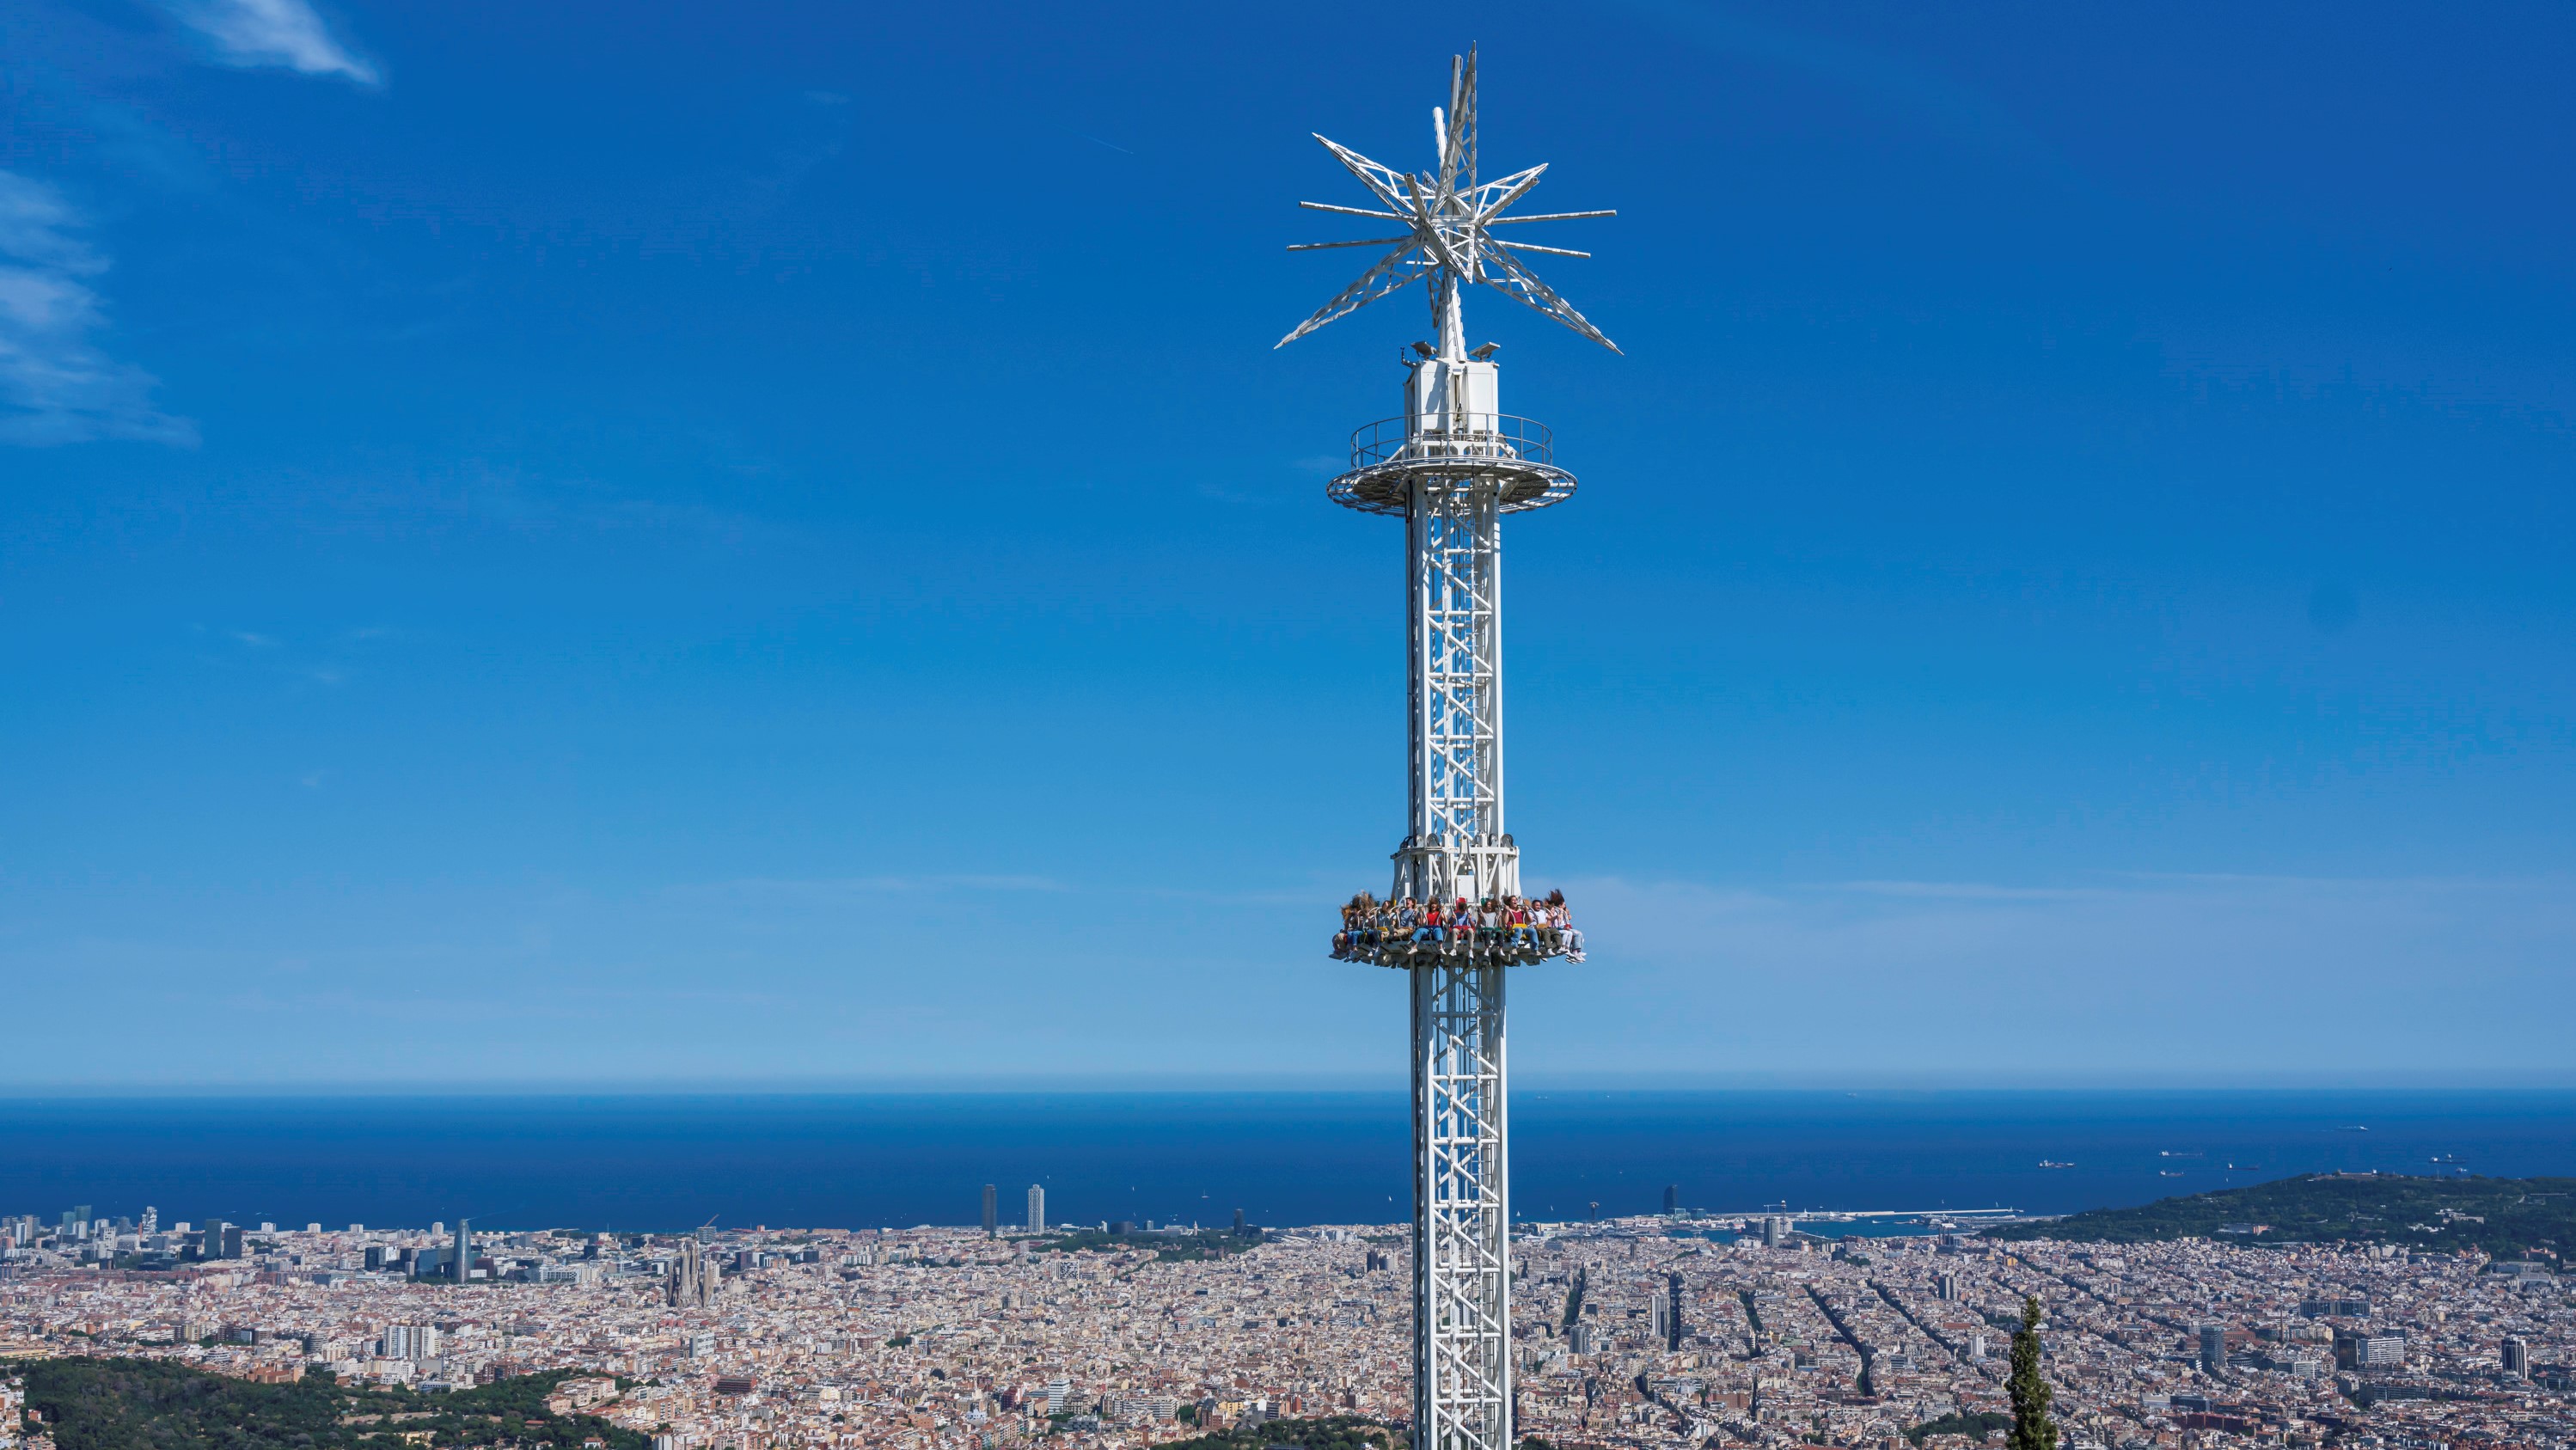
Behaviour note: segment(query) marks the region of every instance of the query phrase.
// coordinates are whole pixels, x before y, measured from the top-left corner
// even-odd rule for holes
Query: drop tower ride
[[[1485,283],[1615,352],[1611,342],[1525,266],[1523,255],[1588,256],[1493,235],[1501,226],[1614,215],[1608,210],[1505,216],[1540,180],[1544,164],[1487,183],[1478,180],[1476,55],[1453,60],[1447,105],[1433,109],[1437,171],[1401,174],[1320,136],[1316,137],[1377,201],[1376,208],[1300,203],[1308,209],[1393,223],[1401,235],[1295,246],[1291,250],[1376,246],[1392,249],[1279,345],[1418,281],[1426,283],[1437,339],[1405,357],[1404,413],[1354,432],[1350,468],[1327,486],[1335,503],[1406,521],[1409,803],[1407,833],[1395,853],[1391,900],[1479,904],[1520,895],[1518,850],[1504,820],[1499,526],[1502,515],[1547,507],[1572,496],[1576,479],[1556,465],[1547,428],[1501,411],[1494,345],[1467,349],[1461,305],[1467,285]],[[1415,1140],[1413,1281],[1416,1450],[1512,1450],[1505,971],[1559,954],[1554,935],[1449,932],[1422,941],[1389,934],[1347,954],[1407,972],[1411,989],[1411,1067]]]

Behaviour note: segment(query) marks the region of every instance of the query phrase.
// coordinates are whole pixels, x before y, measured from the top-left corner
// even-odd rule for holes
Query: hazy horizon
[[[1401,1089],[1339,1092],[1101,1092],[228,1096],[0,1099],[0,1210],[69,1202],[131,1215],[150,1203],[170,1218],[389,1223],[456,1217],[686,1225],[720,1212],[726,1221],[849,1225],[968,1221],[983,1185],[1044,1185],[1053,1221],[1216,1219],[1239,1206],[1263,1223],[1394,1221],[1408,1208],[1410,1118]],[[2564,1172],[2573,1092],[2342,1091],[2216,1092],[1585,1091],[1529,1086],[1514,1094],[1510,1195],[1519,1218],[1655,1212],[1669,1184],[1689,1208],[1737,1209],[1785,1198],[1801,1209],[2007,1208],[2040,1213],[2132,1203],[2321,1170],[2520,1178]]]
[[[997,1077],[656,1079],[606,1078],[313,1081],[0,1081],[0,1101],[234,1098],[320,1099],[335,1098],[761,1098],[1043,1096],[1401,1096],[1410,1091],[1400,1074],[1289,1075],[1103,1074]],[[2306,1095],[2503,1097],[2576,1093],[2576,1073],[2499,1073],[2484,1075],[2229,1076],[1951,1077],[1893,1074],[1808,1079],[1791,1075],[1630,1075],[1547,1073],[1513,1078],[1514,1092],[1615,1096],[1829,1096],[1904,1099],[1982,1096],[2003,1099],[2056,1095],[2251,1098]]]

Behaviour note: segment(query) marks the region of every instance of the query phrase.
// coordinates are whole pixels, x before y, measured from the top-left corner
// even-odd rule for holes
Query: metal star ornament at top
[[[1439,172],[1408,175],[1397,172],[1317,134],[1316,138],[1383,204],[1383,210],[1301,202],[1306,209],[1399,222],[1409,228],[1405,235],[1290,246],[1291,251],[1367,246],[1394,247],[1347,288],[1280,341],[1280,347],[1419,279],[1430,278],[1435,321],[1446,335],[1454,323],[1459,283],[1486,283],[1616,353],[1618,347],[1524,265],[1515,254],[1588,257],[1590,253],[1499,239],[1490,233],[1493,227],[1536,222],[1614,216],[1611,210],[1506,216],[1501,213],[1529,193],[1546,169],[1545,163],[1486,184],[1477,180],[1476,57],[1473,49],[1463,58],[1454,58],[1448,108],[1434,108],[1435,140],[1439,149]]]

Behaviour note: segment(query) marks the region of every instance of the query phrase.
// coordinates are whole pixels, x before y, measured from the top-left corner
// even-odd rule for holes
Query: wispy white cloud
[[[2323,878],[2125,873],[2042,887],[1971,881],[1850,881],[1752,889],[1697,882],[1569,881],[1591,939],[1593,967],[1553,978],[1534,973],[1525,1006],[1548,1017],[1568,1062],[1591,1054],[1587,1068],[1694,1062],[1705,1069],[1776,1071],[1813,1063],[1892,1070],[1998,1068],[2066,1074],[2124,1071],[2540,1070],[2564,1062],[2561,1026],[2576,997],[2564,965],[2576,951],[2576,879]]]
[[[172,14],[214,41],[226,63],[245,67],[280,66],[311,75],[340,75],[364,85],[379,84],[379,71],[338,42],[308,0],[173,0]]]
[[[151,399],[158,381],[142,369],[110,358],[94,340],[105,324],[103,301],[86,280],[107,271],[108,260],[79,237],[82,220],[57,190],[41,182],[0,170],[0,442],[49,445],[118,437],[184,444],[195,442],[194,425],[159,411]]]
[[[2062,901],[2102,895],[2102,891],[2079,888],[2023,887],[1970,882],[1880,880],[1859,880],[1841,884],[1839,889],[1854,894],[1926,899],[2018,901]]]
[[[709,887],[680,888],[684,891],[706,891],[715,894],[829,901],[868,896],[938,892],[1064,892],[1070,887],[1051,877],[1027,875],[924,874],[814,879],[747,878],[719,883]]]

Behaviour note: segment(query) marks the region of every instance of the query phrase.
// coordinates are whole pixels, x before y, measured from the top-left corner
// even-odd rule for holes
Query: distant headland
[[[2331,1173],[2294,1176],[2260,1184],[2165,1199],[2136,1207],[2089,1210],[2057,1218],[2019,1222],[1986,1230],[1988,1239],[2132,1243],[2223,1237],[2244,1242],[2343,1242],[2398,1245],[2429,1251],[2473,1250],[2498,1259],[2540,1258],[2560,1262],[2576,1250],[2576,1178],[2438,1178],[2376,1173]]]

